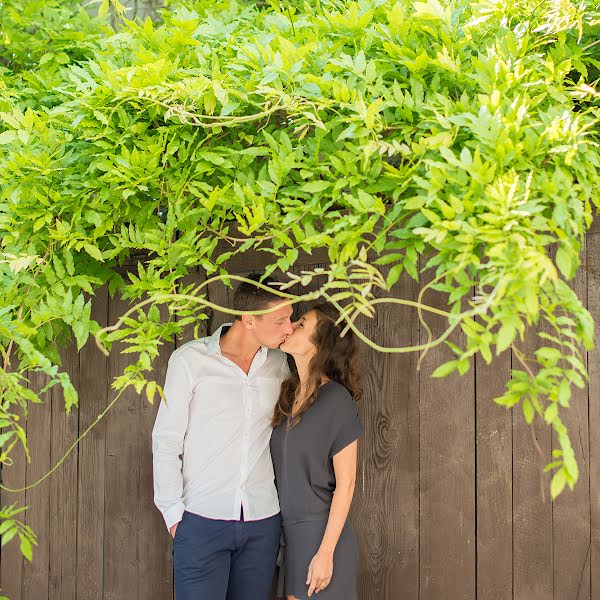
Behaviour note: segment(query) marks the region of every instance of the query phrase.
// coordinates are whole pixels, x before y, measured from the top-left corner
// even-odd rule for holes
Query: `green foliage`
[[[488,362],[510,347],[521,360],[499,404],[521,407],[528,423],[538,416],[555,430],[561,446],[553,458],[552,496],[577,481],[577,464],[559,412],[569,405],[571,386],[586,383],[580,343],[592,348],[592,318],[565,282],[576,274],[583,237],[592,220],[592,202],[598,207],[600,94],[593,83],[600,75],[600,14],[566,2],[544,1],[532,12],[528,3],[390,0],[259,6],[232,0],[169,2],[161,23],[126,21],[116,33],[69,3],[32,2],[16,21],[6,12],[0,56],[0,343],[3,359],[0,419],[9,436],[2,441],[4,463],[16,441],[27,442],[13,412],[38,399],[27,387],[27,372],[41,371],[64,389],[67,411],[78,395],[60,366],[58,348],[72,338],[80,348],[95,335],[108,350],[118,340],[138,358],[113,384],[118,391],[132,385],[151,400],[160,389],[149,378],[161,344],[206,316],[201,290],[180,283],[189,270],[200,267],[209,275],[227,278],[226,259],[243,251],[269,253],[268,271],[290,269],[300,253],[327,247],[331,263],[326,296],[346,307],[349,324],[358,312],[373,314],[371,287],[394,285],[404,270],[415,279],[428,268],[436,274],[428,287],[448,294],[448,333],[459,325],[467,338],[464,349],[450,344],[457,358],[439,367],[434,376],[466,372],[478,352]],[[102,332],[90,316],[90,296],[101,285],[139,305],[111,331]],[[527,327],[544,323],[546,345],[528,358],[519,349]],[[116,268],[141,252],[148,256],[123,279]],[[389,267],[386,280],[365,264],[369,254],[374,265]],[[228,253],[216,252],[220,239],[231,244]]]

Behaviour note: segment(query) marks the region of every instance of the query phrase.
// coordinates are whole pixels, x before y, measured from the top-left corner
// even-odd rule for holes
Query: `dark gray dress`
[[[271,440],[271,450],[282,516],[285,547],[284,552],[285,593],[303,600],[308,600],[306,580],[310,562],[319,549],[325,530],[336,484],[332,457],[359,437],[363,431],[358,415],[357,405],[346,388],[336,382],[330,381],[319,388],[315,402],[302,417],[301,421],[289,430],[285,422],[274,429]],[[357,600],[356,584],[358,564],[358,551],[352,526],[347,519],[334,553],[333,577],[329,585],[316,596],[320,600]]]

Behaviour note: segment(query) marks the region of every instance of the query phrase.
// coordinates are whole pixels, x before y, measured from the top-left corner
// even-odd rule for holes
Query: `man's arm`
[[[188,424],[189,405],[193,389],[192,380],[187,366],[180,355],[175,355],[169,361],[164,388],[165,400],[161,401],[152,434],[154,489],[154,501],[162,514],[166,525],[173,537],[176,524],[180,522],[185,508],[183,501],[183,485],[182,462],[183,444]]]

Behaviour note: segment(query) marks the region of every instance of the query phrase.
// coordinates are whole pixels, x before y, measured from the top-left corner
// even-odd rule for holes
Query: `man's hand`
[[[171,537],[174,539],[177,528],[179,523],[177,523],[171,527],[170,530]]]

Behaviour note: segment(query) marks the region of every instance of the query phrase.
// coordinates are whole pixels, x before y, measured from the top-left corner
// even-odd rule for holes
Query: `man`
[[[155,501],[173,538],[173,554],[177,600],[268,600],[279,545],[281,521],[269,448],[272,416],[282,382],[289,374],[286,355],[276,348],[292,333],[291,306],[281,306],[281,298],[252,284],[241,282],[234,295],[234,309],[248,312],[276,308],[268,314],[237,316],[233,324],[223,325],[211,336],[184,344],[170,356],[164,389],[166,402],[161,402],[152,435]]]

